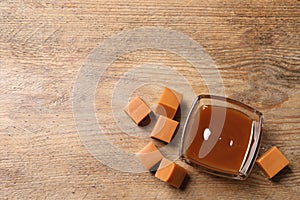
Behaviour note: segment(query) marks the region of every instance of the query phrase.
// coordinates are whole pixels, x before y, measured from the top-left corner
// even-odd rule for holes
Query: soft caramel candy
[[[148,116],[151,111],[151,110],[144,102],[140,97],[134,97],[129,103],[124,109],[124,110],[138,126],[142,121],[144,119]]]
[[[166,182],[175,187],[178,188],[180,187],[187,173],[185,169],[177,164],[165,158],[163,158],[157,171],[155,175],[155,177],[156,177],[165,182]]]
[[[164,88],[159,100],[155,111],[157,114],[165,116],[169,118],[173,119],[176,113],[180,103],[182,99],[182,95],[168,88]]]
[[[142,164],[145,168],[145,169],[150,170],[160,161],[162,160],[163,156],[157,148],[153,142],[149,142],[144,148],[137,153],[136,154],[136,155]]]
[[[170,142],[179,123],[179,122],[176,121],[160,115],[150,136],[152,138],[154,138],[165,142],[168,143]]]
[[[287,159],[280,151],[276,146],[274,146],[271,148],[259,158],[256,161],[257,164],[261,167],[265,174],[269,179],[273,177],[280,171],[289,164],[289,161]]]

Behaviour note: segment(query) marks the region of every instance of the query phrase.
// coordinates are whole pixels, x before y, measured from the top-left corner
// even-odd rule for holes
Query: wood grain
[[[300,10],[299,1],[288,0],[262,1],[225,1],[211,0],[203,2],[186,0],[182,1],[126,1],[116,0],[104,1],[100,0],[74,1],[45,1],[25,0],[7,1],[0,1],[0,168],[0,199],[164,199],[297,199],[300,194],[300,37]],[[222,77],[226,95],[251,105],[264,113],[265,122],[261,153],[272,145],[277,145],[292,163],[271,181],[266,178],[256,165],[249,179],[242,182],[210,176],[183,164],[190,174],[183,190],[177,190],[156,179],[151,174],[145,173],[140,174],[120,172],[106,166],[89,154],[78,136],[73,116],[72,93],[75,81],[87,55],[99,44],[116,33],[146,26],[160,27],[182,32],[204,46],[215,62]],[[169,52],[154,50],[142,50],[123,55],[111,64],[98,84],[95,107],[110,109],[109,105],[113,87],[126,71],[144,63],[160,63],[172,67],[189,81],[196,93],[204,93],[208,91],[203,79],[187,61]],[[142,147],[148,140],[129,137],[120,131],[109,138],[119,147],[132,151]],[[110,124],[115,123],[110,115],[97,112],[96,114],[101,123]],[[149,88],[140,88],[136,93],[152,94],[158,89],[154,85]],[[148,95],[148,100],[155,101],[154,95]]]

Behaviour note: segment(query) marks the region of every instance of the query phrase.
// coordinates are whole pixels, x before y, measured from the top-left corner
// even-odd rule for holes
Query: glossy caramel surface
[[[241,166],[249,143],[252,125],[252,120],[247,115],[237,110],[218,106],[204,105],[199,108],[199,124],[194,138],[186,152],[186,156],[190,161],[213,170],[233,174],[237,174]]]

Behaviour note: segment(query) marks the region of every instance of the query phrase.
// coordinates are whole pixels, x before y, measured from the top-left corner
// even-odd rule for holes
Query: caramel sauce
[[[205,105],[199,108],[199,124],[194,138],[186,152],[186,157],[191,161],[197,164],[213,170],[233,174],[238,174],[244,159],[248,146],[251,134],[252,126],[252,120],[245,114],[235,109],[217,106]]]

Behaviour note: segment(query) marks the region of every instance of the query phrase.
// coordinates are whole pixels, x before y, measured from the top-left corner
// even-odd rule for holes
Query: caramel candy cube
[[[157,148],[153,142],[149,142],[144,148],[137,153],[136,154],[136,155],[142,164],[145,168],[146,169],[150,171],[158,162],[162,160],[163,156]]]
[[[124,110],[131,118],[138,126],[144,118],[145,119],[148,116],[151,111],[151,110],[144,102],[140,97],[134,97],[129,103],[124,109]]]
[[[187,173],[185,169],[177,164],[165,158],[163,158],[157,171],[156,172],[155,177],[156,177],[165,182],[166,182],[175,187],[178,188],[180,187]]]
[[[182,95],[168,88],[164,88],[159,100],[155,111],[157,114],[165,116],[169,118],[173,119],[176,113],[180,103],[182,99]]]
[[[176,121],[168,118],[164,116],[160,115],[150,136],[152,138],[154,138],[165,142],[168,143],[170,142],[177,127],[179,123],[179,122]]]
[[[273,177],[280,171],[289,164],[289,161],[287,159],[280,151],[276,146],[274,146],[271,148],[261,156],[261,157],[256,160],[256,162],[262,169],[267,177],[270,179]]]

